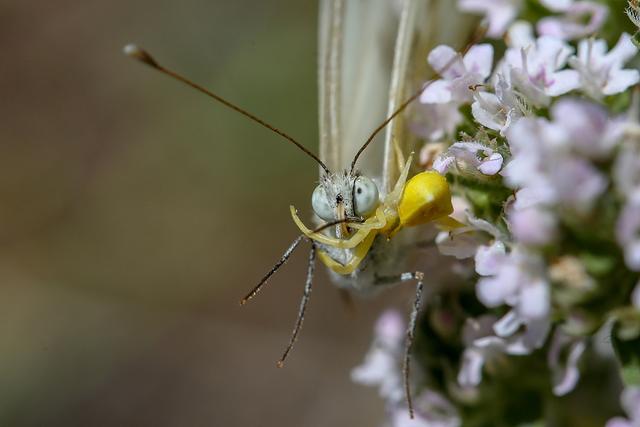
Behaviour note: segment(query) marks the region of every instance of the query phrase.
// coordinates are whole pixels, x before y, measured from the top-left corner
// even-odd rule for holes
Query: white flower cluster
[[[640,239],[640,92],[632,90],[640,81],[640,72],[631,65],[638,53],[633,36],[621,31],[605,37],[616,42],[610,50],[605,39],[595,38],[613,13],[603,2],[563,0],[536,0],[537,9],[546,8],[547,14],[525,22],[520,15],[534,1],[516,0],[457,0],[460,10],[486,15],[489,38],[504,39],[504,55],[496,59],[496,42],[477,44],[461,54],[446,45],[435,47],[426,60],[441,77],[426,88],[420,98],[422,117],[417,132],[426,139],[421,162],[451,179],[453,193],[454,217],[465,226],[438,234],[436,242],[442,255],[454,257],[459,264],[451,273],[455,280],[470,283],[481,312],[475,307],[465,316],[452,308],[447,313],[460,316],[457,340],[460,350],[457,359],[441,368],[452,381],[433,385],[426,379],[419,398],[418,420],[406,420],[398,363],[403,324],[389,313],[380,322],[395,324],[393,335],[378,329],[376,342],[364,365],[353,372],[355,381],[378,385],[391,408],[393,427],[463,426],[464,414],[460,407],[482,400],[476,390],[484,386],[484,377],[498,373],[507,358],[542,357],[549,372],[547,388],[553,397],[570,394],[584,376],[579,366],[596,331],[633,318],[630,336],[640,337]],[[628,387],[621,401],[630,419],[614,418],[607,426],[640,426],[638,388]],[[640,2],[630,0],[627,15],[640,29]],[[388,335],[396,337],[390,345]]]

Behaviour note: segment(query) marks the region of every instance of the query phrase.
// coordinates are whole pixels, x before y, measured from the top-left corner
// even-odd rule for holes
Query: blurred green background
[[[212,88],[317,149],[316,40],[317,4],[292,0],[186,0],[181,2],[70,0],[3,2],[0,14],[0,238],[0,426],[276,426],[377,425],[383,411],[375,391],[350,383],[349,371],[365,354],[376,314],[392,300],[402,302],[412,289],[397,289],[374,300],[358,303],[356,315],[348,313],[321,268],[301,338],[284,371],[274,366],[288,340],[304,283],[306,253],[302,250],[253,302],[241,309],[237,301],[271,266],[297,234],[287,211],[291,202],[305,210],[318,173],[313,162],[271,133],[120,54],[123,45],[132,41],[146,47],[163,63]]]

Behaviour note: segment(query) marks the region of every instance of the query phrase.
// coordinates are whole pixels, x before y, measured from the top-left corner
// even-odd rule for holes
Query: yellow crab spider
[[[384,198],[376,209],[375,214],[366,219],[363,223],[345,223],[350,227],[357,230],[353,235],[347,238],[334,237],[307,228],[298,215],[294,206],[290,207],[291,214],[295,223],[304,235],[318,244],[341,250],[352,250],[348,261],[343,264],[331,257],[327,251],[320,249],[319,256],[322,262],[331,270],[340,275],[347,275],[353,273],[364,259],[372,246],[376,236],[380,234],[389,239],[403,227],[420,225],[425,223],[434,222],[443,228],[454,228],[459,224],[449,216],[453,211],[450,191],[446,179],[436,171],[427,171],[417,174],[407,182],[407,177],[410,169],[412,157],[411,155],[403,169],[401,174],[392,191]]]

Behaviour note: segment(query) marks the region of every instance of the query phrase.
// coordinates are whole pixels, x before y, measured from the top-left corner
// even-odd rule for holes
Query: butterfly
[[[404,114],[429,83],[426,56],[440,42],[460,47],[475,29],[451,5],[449,0],[320,0],[319,44],[318,48],[320,149],[318,156],[286,133],[240,107],[158,63],[148,52],[134,45],[125,46],[125,53],[163,73],[186,84],[276,133],[305,153],[320,166],[319,182],[310,198],[316,226],[310,228],[305,225],[294,207],[290,207],[292,219],[301,232],[275,265],[241,301],[242,306],[256,295],[288,260],[303,241],[310,244],[306,282],[296,321],[290,340],[277,366],[282,367],[300,332],[312,288],[317,257],[328,268],[332,280],[339,288],[361,294],[371,293],[400,282],[416,281],[416,291],[407,334],[403,367],[407,405],[412,418],[413,410],[409,381],[410,353],[418,313],[421,307],[424,279],[423,272],[402,272],[407,253],[415,244],[416,235],[410,227],[432,222],[447,230],[459,224],[449,216],[453,211],[448,183],[443,176],[433,171],[426,171],[410,176],[414,149],[419,138],[410,131],[410,115]],[[472,40],[479,39],[477,30]]]

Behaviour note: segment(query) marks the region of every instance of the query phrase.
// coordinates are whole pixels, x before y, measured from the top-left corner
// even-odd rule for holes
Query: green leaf
[[[628,386],[636,386],[640,385],[640,362],[636,359],[633,363],[623,366],[621,370],[621,375],[624,383]]]
[[[616,263],[616,259],[610,256],[604,256],[595,254],[587,253],[582,253],[580,257],[585,266],[588,273],[593,276],[600,277],[605,275],[612,271]]]

